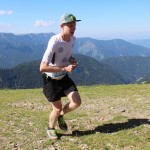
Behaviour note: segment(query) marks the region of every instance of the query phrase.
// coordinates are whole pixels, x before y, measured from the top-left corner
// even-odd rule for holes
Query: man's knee
[[[62,110],[62,104],[60,100],[58,101],[56,101],[52,103],[53,111],[54,113],[59,115]]]
[[[61,113],[62,109],[63,108],[54,108],[53,110],[55,113],[59,115]]]
[[[79,99],[81,98],[77,99],[72,102],[75,108],[79,107],[81,104],[81,99]]]
[[[81,104],[81,99],[77,100],[77,103],[76,104],[78,108]]]
[[[81,104],[81,100],[80,96],[78,92],[74,92],[74,94],[73,92],[71,98],[73,103],[75,103],[73,104],[77,106],[75,107],[79,107]]]

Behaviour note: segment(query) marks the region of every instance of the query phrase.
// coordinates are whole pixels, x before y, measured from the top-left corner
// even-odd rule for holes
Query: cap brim
[[[76,21],[64,22],[60,23],[60,25],[61,25],[73,22],[78,22],[82,20],[74,20]]]

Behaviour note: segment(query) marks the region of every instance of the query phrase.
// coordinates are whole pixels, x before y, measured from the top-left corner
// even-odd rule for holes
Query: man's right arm
[[[45,62],[41,62],[40,67],[40,72],[60,72],[65,68],[61,67],[51,66],[47,63]]]
[[[40,67],[40,72],[43,72],[41,73],[46,72],[59,72],[63,71],[72,72],[76,67],[76,65],[62,66],[58,67],[54,66],[50,66],[49,64],[45,62],[41,62]]]

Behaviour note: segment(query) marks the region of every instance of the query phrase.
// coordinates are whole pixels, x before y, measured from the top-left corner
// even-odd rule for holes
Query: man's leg
[[[70,92],[67,96],[68,97],[70,101],[64,106],[60,114],[61,115],[63,115],[69,112],[74,110],[81,105],[81,99],[79,94],[78,91],[72,91],[74,92]]]
[[[58,138],[57,131],[55,130],[55,126],[57,119],[60,114],[60,113],[62,110],[62,105],[61,100],[57,100],[59,101],[52,102],[52,105],[53,109],[49,116],[49,126],[47,132],[49,138],[53,140],[57,140]]]
[[[68,97],[70,101],[64,106],[61,112],[59,117],[58,118],[58,122],[60,129],[66,131],[68,128],[66,123],[63,118],[63,115],[71,111],[72,111],[81,105],[81,99],[79,93],[76,91],[72,91],[74,92],[70,92],[67,96]]]
[[[59,101],[52,102],[52,105],[53,109],[51,113],[50,112],[49,121],[49,128],[55,128],[55,126],[57,119],[60,114],[60,113],[62,110],[62,105],[61,100],[57,100]]]

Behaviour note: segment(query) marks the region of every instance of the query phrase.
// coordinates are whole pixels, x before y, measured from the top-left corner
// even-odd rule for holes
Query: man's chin
[[[71,33],[71,36],[75,35],[74,34],[74,33],[75,32]]]

